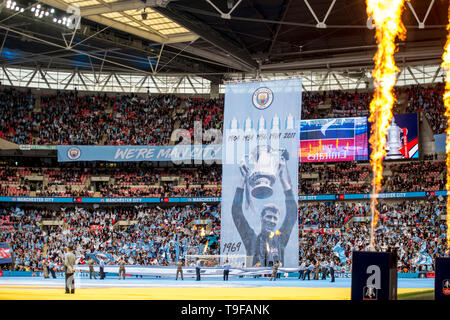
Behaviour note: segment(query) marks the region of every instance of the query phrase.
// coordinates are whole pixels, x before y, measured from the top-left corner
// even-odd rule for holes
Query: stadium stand
[[[218,254],[220,241],[220,207],[216,204],[204,205],[136,206],[76,207],[72,205],[61,209],[43,206],[0,206],[1,229],[0,241],[12,242],[16,261],[16,270],[41,270],[44,258],[61,265],[61,244],[69,241],[74,242],[81,257],[100,249],[114,256],[113,262],[125,256],[128,264],[151,265],[174,265],[177,241],[182,242],[181,250],[200,246],[205,253]],[[172,129],[187,129],[193,134],[194,121],[201,121],[203,129],[223,129],[223,99],[209,99],[168,95],[153,96],[82,94],[75,92],[59,92],[37,96],[29,91],[4,88],[0,95],[0,138],[19,144],[53,145],[62,144],[131,145],[170,145]],[[108,166],[95,164],[67,165],[21,164],[0,166],[0,196],[115,197],[220,197],[222,170],[220,166],[151,167],[144,164],[131,164]],[[299,204],[299,258],[329,259],[342,244],[341,269],[350,271],[351,250],[365,248],[369,242],[367,218],[371,212],[367,202],[313,202]],[[401,264],[399,272],[415,272],[421,266],[416,261],[426,253],[434,258],[443,254],[445,227],[439,216],[445,211],[445,203],[441,200],[438,206],[425,199],[400,202],[387,201],[380,203],[381,220],[377,234],[378,249],[383,250],[393,247],[399,249]],[[299,164],[299,195],[357,193],[370,193],[371,171],[369,162],[336,162],[336,163]],[[386,162],[383,192],[433,191],[446,189],[445,162],[431,159],[423,161]],[[371,95],[369,91],[351,92],[332,91],[319,93],[303,92],[303,119],[367,115]],[[423,112],[434,133],[442,133],[444,126],[441,83],[430,87],[416,86],[397,88],[397,95],[405,100],[403,112]],[[207,221],[205,225],[195,225],[196,220]],[[59,222],[54,224],[42,224],[45,221]],[[202,236],[201,228],[207,229]]]
[[[102,168],[58,167],[51,168],[33,167],[0,167],[0,196],[95,196],[111,197],[136,196],[151,197],[220,196],[221,177],[222,171],[220,166],[206,166],[171,168],[144,168],[134,167],[130,165],[116,168]],[[366,193],[370,191],[371,170],[368,163],[337,162],[325,164],[299,164],[299,194],[306,195],[351,193]],[[445,189],[446,177],[445,173],[446,169],[445,163],[441,161],[417,161],[413,162],[394,162],[385,164],[386,175],[382,192],[429,191],[436,191]],[[102,181],[95,181],[100,177]]]
[[[13,89],[3,89],[1,96],[0,124],[1,128],[0,137],[18,144],[56,145],[60,144],[133,145],[170,145],[173,129],[187,129],[193,138],[194,121],[200,121],[204,130],[212,128],[220,130],[223,126],[223,99],[213,99],[182,97],[171,95],[140,96],[134,95],[120,95],[108,96],[104,94],[88,95],[75,92],[58,92],[53,95],[42,95],[38,97],[30,92]],[[371,91],[357,92],[329,91],[331,92],[314,93],[304,92],[302,100],[302,119],[309,119],[360,116],[368,116]],[[438,134],[443,133],[445,122],[442,97],[443,87],[441,83],[430,87],[414,86],[397,88],[397,95],[405,99],[406,107],[397,110],[410,113],[423,112],[430,124],[434,133]],[[40,101],[38,108],[36,100]]]
[[[38,206],[14,206],[0,208],[0,218],[2,222],[0,241],[11,241],[14,251],[17,270],[41,270],[43,260],[48,259],[57,264],[61,263],[62,255],[61,246],[68,242],[74,243],[80,256],[99,251],[111,254],[113,258],[111,265],[124,256],[128,264],[147,265],[169,265],[175,263],[176,243],[181,243],[180,250],[199,247],[206,254],[218,254],[220,229],[220,208],[216,205],[201,205],[153,207],[137,206],[105,207],[100,208],[71,206],[60,209]],[[401,262],[399,272],[414,272],[420,268],[418,261],[422,255],[428,255],[433,258],[443,255],[446,249],[445,240],[445,221],[440,217],[445,211],[445,201],[436,202],[414,200],[397,202],[384,202],[379,205],[381,222],[377,229],[377,249],[382,251],[391,248],[397,248]],[[299,207],[299,251],[301,259],[311,259],[326,260],[333,256],[337,246],[342,245],[344,251],[340,265],[343,270],[350,271],[352,250],[361,250],[366,248],[369,242],[367,218],[370,214],[369,203],[303,203]],[[195,224],[199,221],[203,224]]]

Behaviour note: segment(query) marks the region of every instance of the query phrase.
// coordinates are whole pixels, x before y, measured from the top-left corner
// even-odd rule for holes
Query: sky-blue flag
[[[339,242],[333,249],[333,251],[339,258],[342,263],[344,263],[348,260],[347,259],[345,255],[345,249],[342,247],[341,246]]]

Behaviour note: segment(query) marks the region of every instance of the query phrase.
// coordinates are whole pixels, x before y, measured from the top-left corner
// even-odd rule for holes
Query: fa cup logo
[[[393,116],[392,120],[391,125],[388,130],[387,135],[387,143],[389,151],[387,153],[386,158],[389,159],[402,159],[403,157],[402,153],[399,151],[402,147],[402,141],[403,135],[402,137],[403,132],[401,128],[395,123],[395,120]],[[407,135],[407,130],[406,133]]]

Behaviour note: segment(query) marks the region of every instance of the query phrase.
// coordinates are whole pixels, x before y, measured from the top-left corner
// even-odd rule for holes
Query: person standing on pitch
[[[314,280],[319,280],[319,278],[320,264],[319,260],[317,260],[316,265],[314,271],[313,281]]]
[[[182,269],[183,263],[182,259],[179,259],[177,263],[176,280],[178,280],[178,276],[180,273],[181,277],[181,280],[184,280],[183,275],[183,271]]]
[[[105,265],[103,260],[104,259],[100,258],[100,278],[102,281],[105,277],[104,269],[104,265]]]
[[[43,268],[43,274],[45,279],[48,279],[49,277],[49,271],[47,259],[44,259],[43,262],[42,266]]]
[[[335,265],[334,263],[334,259],[332,258],[329,265],[330,274],[331,278],[331,282],[335,282],[335,276],[334,269]]]
[[[121,258],[121,260],[119,262],[119,281],[121,276],[122,274],[124,281],[125,279],[125,262],[123,258]]]
[[[322,280],[326,280],[327,275],[328,271],[328,266],[329,266],[327,261],[325,260],[324,260],[321,267],[322,267]]]
[[[271,276],[269,280],[271,281],[273,279],[275,281],[276,281],[277,273],[278,269],[280,265],[280,261],[278,259],[275,264],[273,266],[273,270]]]
[[[315,267],[313,261],[311,261],[311,262],[306,270],[306,273],[304,275],[303,280],[307,279],[306,278],[307,275],[308,279],[309,281],[310,279],[310,275],[313,271]]]
[[[65,282],[65,293],[68,294],[70,293],[73,294],[75,293],[74,279],[75,267],[76,258],[72,251],[73,251],[72,247],[68,246],[66,249],[66,253],[64,257]]]
[[[300,279],[304,280],[304,276],[306,267],[306,264],[304,260],[302,260],[302,262],[299,268],[299,275],[298,279]]]
[[[90,257],[88,261],[89,269],[89,275],[91,280],[93,275],[94,279],[98,279],[96,278],[96,274],[94,269],[94,265],[95,263],[93,259],[91,258]]]
[[[201,263],[198,257],[196,260],[196,281],[200,281],[200,273]]]
[[[276,274],[276,278],[280,279],[281,277],[281,272]],[[283,265],[281,261],[277,261],[279,262],[279,267],[282,267]]]
[[[223,277],[224,281],[228,281],[229,274],[230,270],[230,265],[228,259],[225,262],[224,267],[223,265],[224,269]]]
[[[49,266],[50,272],[51,274],[53,279],[57,278],[56,277],[55,269],[55,265],[50,259]]]

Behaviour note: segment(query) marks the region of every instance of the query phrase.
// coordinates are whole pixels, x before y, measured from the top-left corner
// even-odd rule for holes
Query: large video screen
[[[351,118],[320,119],[310,120],[302,120],[300,128],[300,150],[299,152],[300,162],[325,162],[348,161],[359,161],[368,160],[368,123],[366,117],[355,117]]]
[[[402,114],[400,115],[394,115],[391,125],[387,132],[386,143],[386,155],[385,159],[390,160],[414,159],[419,157],[418,130],[418,121],[417,114]]]

